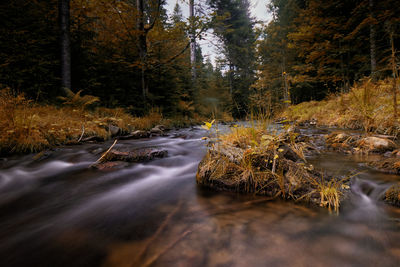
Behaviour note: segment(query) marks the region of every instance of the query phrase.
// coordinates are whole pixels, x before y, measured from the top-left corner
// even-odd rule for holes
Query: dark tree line
[[[177,3],[174,14],[168,18],[164,0],[114,0],[110,1],[90,0],[63,0],[33,1],[11,0],[0,3],[0,63],[0,86],[10,88],[15,94],[24,93],[27,97],[42,102],[55,103],[58,96],[83,90],[83,94],[99,96],[102,104],[109,107],[122,106],[139,115],[147,112],[153,108],[160,108],[164,114],[175,115],[182,114],[186,116],[198,113],[209,115],[217,110],[231,112],[238,116],[246,113],[249,88],[255,79],[254,66],[255,56],[253,22],[249,15],[249,1],[228,0],[208,2],[206,6],[219,15],[208,21],[195,12],[197,1],[190,1],[193,6],[190,19],[183,18],[181,9]],[[214,67],[209,61],[205,62],[200,47],[195,45],[197,40],[206,29],[213,29],[222,42],[223,60]]]
[[[263,29],[263,39],[259,43],[258,49],[259,61],[259,79],[255,84],[255,96],[265,94],[276,103],[282,104],[285,99],[285,90],[289,91],[291,103],[297,103],[309,100],[320,100],[330,93],[341,91],[347,91],[354,82],[368,76],[374,79],[382,79],[393,75],[393,61],[399,62],[397,51],[400,46],[399,26],[400,22],[400,8],[396,1],[390,0],[383,1],[367,0],[348,1],[342,0],[274,0],[268,5],[274,19]]]

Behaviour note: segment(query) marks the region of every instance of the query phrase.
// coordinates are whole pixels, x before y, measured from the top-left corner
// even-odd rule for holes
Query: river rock
[[[163,131],[164,131],[168,130],[166,126],[162,125],[157,125],[153,128],[157,128]]]
[[[110,131],[111,136],[115,136],[121,133],[121,129],[118,127],[113,125],[109,125],[108,128],[109,133]]]
[[[135,162],[143,162],[151,160],[155,158],[162,158],[167,156],[168,154],[167,150],[145,149],[139,149],[141,150],[129,151],[125,151],[111,150],[105,157],[105,161],[114,161]]]
[[[391,153],[392,156],[399,158],[400,156],[400,149],[397,149],[392,152]]]
[[[399,183],[390,187],[390,188],[386,190],[384,198],[384,201],[389,204],[399,207],[400,207],[400,183]]]
[[[342,143],[351,138],[351,136],[349,134],[340,132],[338,133],[333,133],[329,135],[328,134],[327,140],[328,142],[333,143]]]
[[[396,148],[396,144],[392,141],[388,139],[372,136],[370,137],[366,137],[361,139],[357,142],[357,146],[361,149],[371,152],[382,152],[391,151],[395,149]]]
[[[301,132],[299,128],[293,125],[291,125],[287,130],[288,133],[296,133],[300,134]]]
[[[142,138],[148,138],[150,135],[150,133],[146,131],[142,130],[136,130],[128,135],[122,136],[119,137],[120,140],[139,139]]]
[[[394,157],[390,158],[384,158],[380,160],[368,162],[367,164],[368,166],[380,171],[387,173],[396,174],[400,174],[400,160],[397,158],[392,158]]]
[[[47,159],[51,156],[53,155],[53,151],[47,150],[43,151],[42,151],[36,154],[33,158],[34,161],[37,162]]]
[[[156,126],[150,130],[150,133],[153,135],[162,135],[164,130],[165,130],[165,127],[162,125],[158,125]]]

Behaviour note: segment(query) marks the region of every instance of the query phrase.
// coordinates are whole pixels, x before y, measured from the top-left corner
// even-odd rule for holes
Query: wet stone
[[[124,151],[112,150],[106,155],[105,160],[108,161],[114,161],[135,162],[142,162],[149,161],[155,158],[161,158],[165,157],[169,154],[166,150],[144,149],[142,150],[128,151]]]
[[[111,136],[116,136],[121,133],[121,129],[118,127],[113,125],[109,125],[108,130],[110,132]]]
[[[119,137],[120,140],[139,139],[142,138],[148,138],[150,135],[150,133],[146,131],[142,130],[136,130],[128,135],[122,136]]]

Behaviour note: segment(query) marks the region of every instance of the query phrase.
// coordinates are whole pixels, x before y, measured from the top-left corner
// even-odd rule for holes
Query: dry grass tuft
[[[249,127],[233,127],[229,133],[220,137],[219,145],[210,148],[207,154],[200,163],[196,177],[199,184],[219,190],[223,190],[264,195],[299,201],[304,200],[338,211],[343,194],[345,184],[345,180],[338,180],[330,177],[326,181],[322,172],[317,171],[305,161],[303,150],[303,143],[296,143],[296,134],[284,132],[277,134],[273,134],[259,128]]]

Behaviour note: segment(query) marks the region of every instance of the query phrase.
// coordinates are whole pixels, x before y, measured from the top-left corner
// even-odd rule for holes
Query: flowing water
[[[372,171],[362,165],[366,158],[329,153],[308,159],[316,166],[324,168],[333,175],[346,174],[349,170],[362,171],[352,182],[350,198],[343,204],[340,215],[331,214],[325,209],[281,201],[269,201],[261,197],[211,191],[197,187],[195,180],[196,167],[206,151],[205,142],[200,139],[206,133],[197,127],[171,132],[169,137],[120,141],[116,147],[147,148],[155,147],[168,150],[168,157],[146,163],[132,164],[121,169],[102,171],[88,168],[112,143],[88,144],[55,150],[47,158],[37,159],[30,155],[0,160],[0,266],[400,266],[400,210],[383,204],[379,199],[386,188],[400,177]]]

